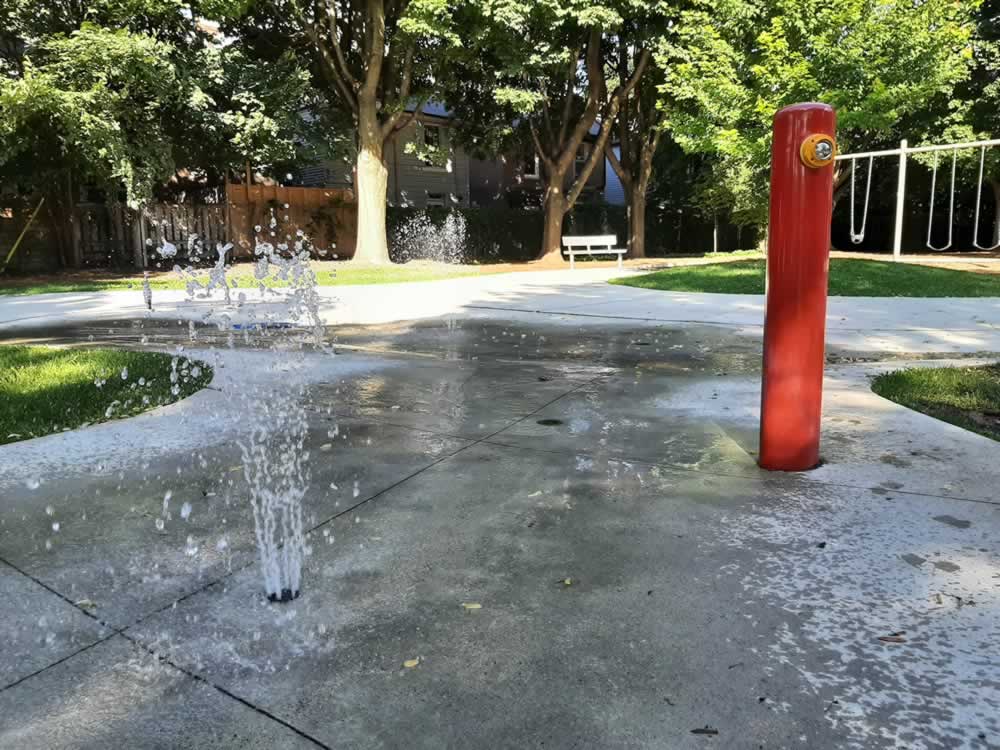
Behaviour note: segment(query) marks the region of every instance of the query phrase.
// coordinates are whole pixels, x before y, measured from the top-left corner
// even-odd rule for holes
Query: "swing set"
[[[865,238],[868,218],[873,168],[877,157],[898,156],[898,178],[893,247],[893,259],[897,260],[901,257],[902,229],[904,216],[907,160],[909,154],[934,152],[930,193],[926,243],[928,249],[935,252],[945,252],[954,246],[955,193],[958,151],[965,149],[976,149],[980,151],[972,237],[972,247],[978,250],[989,251],[1000,249],[1000,237],[994,245],[984,245],[980,243],[980,225],[985,161],[987,149],[1000,145],[1000,139],[931,146],[909,147],[905,138],[898,149],[836,155],[836,161],[850,161],[850,238],[853,244],[860,244]],[[947,241],[941,246],[934,245],[933,240],[937,186],[941,152],[949,152],[951,156],[950,185],[948,207]],[[859,227],[856,218],[858,171],[858,161],[867,160],[863,205]]]

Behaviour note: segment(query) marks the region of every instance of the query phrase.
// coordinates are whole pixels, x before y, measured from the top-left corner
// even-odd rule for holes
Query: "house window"
[[[428,207],[443,207],[446,205],[444,194],[439,192],[427,192],[425,205]]]
[[[578,175],[583,171],[587,160],[587,153],[585,148],[581,146],[576,153],[574,164],[575,174]]]
[[[423,146],[430,155],[435,156],[439,153],[441,147],[442,139],[441,126],[429,125],[424,124],[422,128],[423,132]],[[441,167],[433,158],[423,160],[423,165],[425,169],[440,169]]]
[[[533,153],[525,157],[522,165],[523,175],[524,178],[538,179],[540,175],[539,166],[539,158]]]
[[[425,147],[436,150],[440,148],[441,140],[441,128],[438,126],[424,125],[423,129],[424,135],[424,143]]]

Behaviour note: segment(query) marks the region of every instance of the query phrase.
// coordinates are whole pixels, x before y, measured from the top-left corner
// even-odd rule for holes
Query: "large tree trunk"
[[[552,174],[550,176],[544,204],[544,228],[542,245],[538,260],[562,260],[562,227],[564,218],[567,211],[567,201],[563,190],[564,174]]]
[[[643,188],[632,190],[628,198],[628,223],[629,227],[628,250],[628,258],[646,258],[645,239],[645,225],[647,202],[646,190]]]
[[[361,103],[361,112],[359,118],[359,151],[356,168],[356,180],[358,220],[356,250],[352,260],[360,263],[385,264],[390,262],[386,230],[386,213],[388,170],[383,157],[383,138],[377,116],[375,100]]]

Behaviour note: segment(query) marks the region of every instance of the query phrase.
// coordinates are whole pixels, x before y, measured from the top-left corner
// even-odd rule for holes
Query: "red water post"
[[[766,307],[763,355],[762,400],[759,465],[767,470],[800,471],[814,468],[819,462],[819,448],[823,375],[825,356],[825,327],[832,205],[836,116],[834,109],[826,104],[806,103],[785,107],[774,116],[768,243],[766,270]]]

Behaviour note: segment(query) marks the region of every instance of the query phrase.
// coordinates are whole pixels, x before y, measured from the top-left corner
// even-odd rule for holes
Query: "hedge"
[[[453,262],[513,262],[531,260],[538,256],[542,241],[544,216],[541,210],[500,207],[465,208],[412,208],[388,207],[387,212],[388,241],[392,260],[399,262],[415,259],[431,259]],[[662,211],[651,206],[647,212],[646,252],[649,257],[707,252],[712,249],[713,223],[674,212]],[[579,205],[564,221],[564,234],[615,234],[622,247],[627,240],[627,214],[625,206],[603,205]],[[755,247],[757,233],[752,227],[741,230],[730,224],[719,223],[719,251],[725,251]]]

